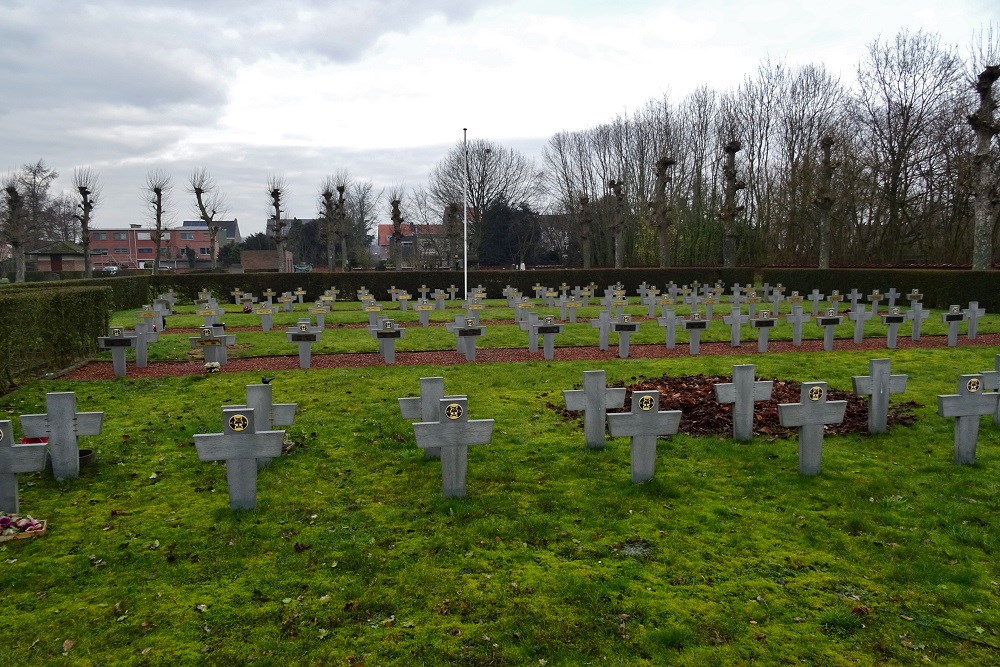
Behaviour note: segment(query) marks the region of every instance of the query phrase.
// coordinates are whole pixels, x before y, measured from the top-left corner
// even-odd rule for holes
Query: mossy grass
[[[105,410],[104,432],[81,443],[98,451],[98,466],[61,484],[44,475],[21,475],[21,509],[51,523],[47,537],[0,545],[5,610],[0,617],[0,664],[243,664],[551,664],[923,663],[991,664],[1000,649],[1000,574],[997,570],[1000,431],[984,417],[977,464],[958,468],[951,463],[952,421],[936,417],[936,394],[954,392],[957,373],[992,368],[996,348],[880,351],[911,379],[902,400],[919,401],[917,424],[879,436],[828,437],[820,476],[799,477],[795,441],[758,438],[745,445],[722,438],[675,437],[659,441],[657,477],[645,485],[630,484],[627,439],[611,439],[603,450],[585,450],[581,423],[564,420],[551,406],[595,364],[573,361],[272,372],[275,401],[298,401],[299,413],[287,436],[298,445],[260,473],[258,510],[229,511],[224,466],[197,461],[192,434],[220,430],[220,405],[242,402],[244,385],[260,380],[254,373],[86,382],[38,381],[0,399],[7,416],[42,411],[47,391],[76,391],[80,410]],[[425,460],[394,399],[417,393],[420,376],[443,375],[447,392],[468,393],[471,417],[496,419],[493,444],[470,449],[468,498],[441,499],[439,463]],[[601,363],[611,383],[664,374],[727,373],[734,363],[755,363],[759,376],[824,381],[849,390],[851,375],[867,374],[867,356],[836,351],[818,354],[746,355]]]

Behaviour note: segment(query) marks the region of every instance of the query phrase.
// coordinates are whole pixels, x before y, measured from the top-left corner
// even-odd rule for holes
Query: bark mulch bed
[[[633,391],[659,390],[660,394],[660,410],[680,410],[682,414],[679,427],[679,433],[695,436],[713,435],[728,436],[732,434],[732,405],[716,402],[714,394],[714,384],[732,382],[731,377],[698,375],[673,377],[665,375],[657,378],[633,378],[634,383],[611,385],[627,388],[624,408],[609,412],[627,412],[631,410],[631,395]],[[754,434],[766,437],[770,440],[792,437],[798,432],[798,428],[785,428],[780,425],[778,415],[778,403],[799,403],[801,382],[760,377],[774,381],[770,400],[754,402]],[[848,401],[843,423],[825,426],[826,435],[838,435],[857,432],[867,432],[867,399],[845,391],[830,388],[828,392],[828,401]],[[888,419],[889,426],[910,426],[917,420],[913,410],[921,405],[916,401],[890,403]],[[547,406],[559,413],[567,420],[581,419],[581,414],[550,402]]]

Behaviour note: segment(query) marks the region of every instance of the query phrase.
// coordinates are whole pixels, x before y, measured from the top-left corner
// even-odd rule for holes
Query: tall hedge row
[[[5,391],[21,381],[41,375],[46,371],[60,369],[94,353],[97,346],[97,337],[106,334],[109,312],[113,307],[112,292],[108,287],[55,287],[49,282],[44,289],[0,290],[0,391]]]
[[[966,270],[840,269],[793,269],[767,268],[762,270],[761,279],[772,285],[780,283],[789,291],[796,290],[802,293],[817,289],[825,295],[836,289],[845,294],[855,288],[867,295],[877,288],[883,293],[894,287],[898,292],[907,293],[914,289],[923,294],[923,306],[934,308],[945,308],[953,304],[967,305],[971,301],[976,301],[989,312],[1000,312],[1000,272],[990,271],[977,272]]]

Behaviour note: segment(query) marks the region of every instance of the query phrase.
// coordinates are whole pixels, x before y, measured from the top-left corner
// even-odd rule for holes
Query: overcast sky
[[[94,214],[98,228],[148,222],[139,192],[149,169],[160,168],[174,176],[174,221],[195,218],[184,184],[193,167],[206,166],[218,181],[244,234],[263,230],[267,212],[266,178],[282,174],[289,184],[288,216],[312,218],[321,177],[342,168],[382,186],[425,184],[431,168],[469,127],[469,135],[515,146],[536,157],[554,132],[588,128],[666,94],[676,102],[702,83],[722,90],[736,84],[767,57],[795,64],[820,62],[849,82],[867,43],[905,29],[934,31],[964,54],[976,30],[1000,20],[999,0],[830,0],[823,2],[764,0],[617,0],[285,0],[267,3],[250,0],[0,0],[0,172],[42,158],[61,173],[56,190],[68,188],[74,167],[91,166],[101,174],[104,200]]]

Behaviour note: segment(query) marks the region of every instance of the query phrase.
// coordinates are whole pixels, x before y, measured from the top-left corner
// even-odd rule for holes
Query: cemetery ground
[[[21,474],[21,510],[50,522],[44,537],[0,544],[5,610],[0,617],[0,664],[202,664],[665,664],[811,663],[816,664],[994,664],[1000,660],[999,428],[984,417],[975,465],[952,464],[953,421],[936,416],[936,395],[955,393],[958,374],[995,368],[996,346],[912,349],[904,328],[898,350],[884,350],[884,329],[869,323],[880,347],[867,351],[757,353],[750,327],[735,355],[588,361],[536,361],[269,371],[275,402],[298,402],[296,421],[286,429],[290,450],[259,473],[257,510],[234,512],[228,508],[225,465],[199,462],[192,435],[220,431],[220,405],[243,402],[244,385],[260,382],[260,371],[90,381],[63,379],[35,381],[0,399],[20,434],[17,415],[44,411],[45,392],[76,391],[80,410],[105,410],[103,434],[81,438],[81,446],[96,449],[98,463],[76,479],[56,483],[49,474]],[[915,422],[880,435],[827,436],[820,476],[800,477],[795,438],[756,437],[745,445],[723,436],[676,435],[658,440],[656,476],[646,484],[630,484],[628,439],[609,439],[603,449],[584,448],[582,420],[565,421],[561,391],[580,387],[584,370],[606,369],[609,385],[668,375],[730,375],[732,364],[755,363],[758,377],[825,382],[850,392],[852,375],[866,375],[871,357],[891,358],[893,372],[909,374],[907,390],[891,402],[916,401]],[[420,377],[443,376],[446,393],[468,394],[471,419],[495,419],[492,444],[469,448],[468,498],[442,499],[440,462],[425,459],[395,399],[418,394]],[[353,302],[331,318],[316,351],[375,352],[375,343],[358,324],[366,319]],[[235,357],[295,353],[282,332],[297,313],[268,333],[237,331]],[[175,333],[200,321],[175,315],[149,359],[184,360],[188,333]],[[440,326],[421,331],[415,320],[398,349],[453,349],[454,338]],[[525,347],[525,333],[487,317],[483,348]],[[556,342],[596,347],[596,333],[583,322]],[[663,329],[644,322],[632,342],[663,343]],[[227,329],[258,324],[256,315],[227,314]],[[714,323],[703,340],[729,341],[729,328]],[[925,322],[924,335],[945,331],[935,316]],[[980,322],[981,333],[1000,330],[989,315]],[[112,323],[132,323],[132,314],[121,313]]]

